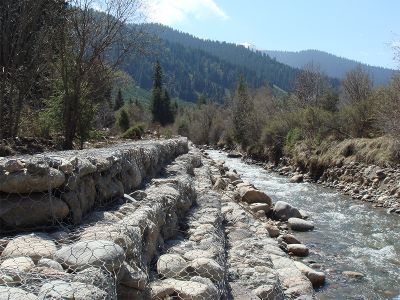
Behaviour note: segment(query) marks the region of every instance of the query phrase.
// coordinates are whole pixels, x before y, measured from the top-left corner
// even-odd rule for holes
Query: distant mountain
[[[375,85],[383,85],[388,83],[396,71],[390,69],[362,64],[356,61],[336,56],[322,51],[314,50],[307,50],[296,52],[265,50],[264,53],[268,54],[271,58],[295,68],[302,68],[306,65],[312,62],[320,66],[321,70],[331,77],[342,79],[345,77],[346,73],[361,64],[361,65],[371,76]]]

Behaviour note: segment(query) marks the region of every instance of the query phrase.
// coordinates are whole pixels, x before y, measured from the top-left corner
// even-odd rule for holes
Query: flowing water
[[[367,204],[354,200],[335,191],[312,183],[292,184],[287,178],[265,170],[260,166],[248,164],[239,159],[228,158],[224,152],[214,151],[207,151],[213,159],[224,160],[230,169],[234,169],[245,179],[251,182],[258,188],[268,194],[275,202],[279,200],[285,201],[310,213],[310,217],[315,225],[315,230],[307,233],[294,233],[300,240],[310,248],[310,254],[304,261],[314,261],[321,266],[320,270],[326,273],[327,283],[317,291],[319,299],[393,299],[400,300],[400,216],[392,214],[387,214],[385,210],[373,208]],[[362,273],[366,276],[362,279],[349,279],[342,275],[342,271],[354,271]]]

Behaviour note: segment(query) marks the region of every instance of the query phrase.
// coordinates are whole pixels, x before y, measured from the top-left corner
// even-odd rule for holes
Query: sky
[[[393,60],[394,54],[392,45],[400,45],[400,0],[148,0],[148,21],[161,23],[201,38],[238,43],[250,43],[259,49],[295,51],[310,49],[317,49],[372,65],[395,68],[399,65]]]

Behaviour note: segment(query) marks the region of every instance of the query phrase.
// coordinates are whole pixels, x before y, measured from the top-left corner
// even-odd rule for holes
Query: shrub
[[[129,129],[130,125],[129,117],[127,112],[124,109],[120,112],[118,120],[118,125],[120,128],[122,132],[126,132]]]
[[[122,138],[127,139],[140,139],[144,133],[145,129],[145,125],[142,123],[137,123],[122,134]]]
[[[284,149],[285,153],[290,153],[293,149],[297,141],[298,142],[301,138],[301,130],[298,128],[294,128],[290,129],[286,136]]]

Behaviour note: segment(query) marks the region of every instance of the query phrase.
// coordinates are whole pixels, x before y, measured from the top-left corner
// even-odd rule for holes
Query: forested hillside
[[[302,68],[306,65],[312,62],[320,66],[322,71],[326,73],[328,76],[341,79],[344,79],[346,73],[360,65],[359,62],[345,58],[340,57],[318,50],[308,50],[296,52],[284,51],[277,51],[267,50],[263,52],[280,62],[295,68]],[[393,76],[395,71],[387,68],[371,66],[364,64],[360,64],[370,75],[375,85],[383,85],[388,83]]]

